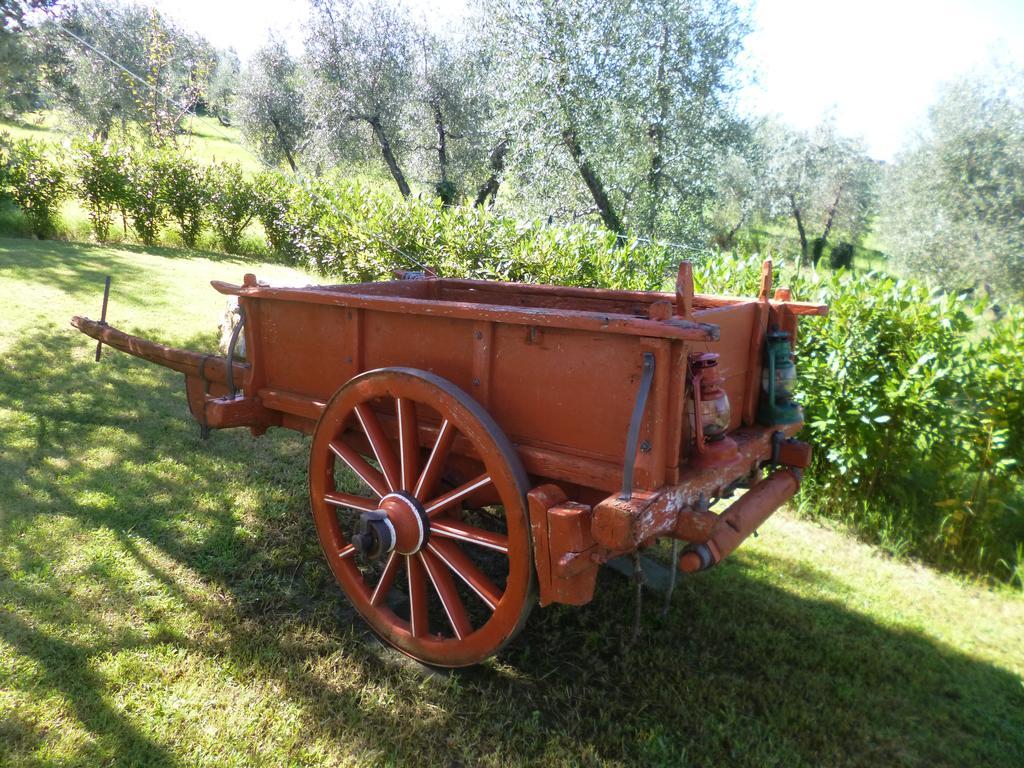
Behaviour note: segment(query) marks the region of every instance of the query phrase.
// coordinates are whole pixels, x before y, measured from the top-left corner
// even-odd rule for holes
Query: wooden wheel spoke
[[[377,503],[370,499],[342,492],[334,491],[330,491],[324,494],[324,499],[327,503],[337,507],[343,507],[361,511],[372,511],[377,509]]]
[[[429,578],[441,602],[442,606],[457,639],[462,639],[472,633],[472,627],[464,606],[458,594],[450,573],[443,566],[442,562],[430,551],[422,551],[417,554],[426,569]]]
[[[443,419],[434,446],[413,491],[413,495],[421,501],[431,495],[443,471],[446,458],[456,435],[456,429],[448,419]]]
[[[399,453],[401,488],[405,490],[411,490],[415,485],[419,472],[419,436],[415,405],[410,399],[398,397],[396,401],[396,409],[398,421],[399,439]]]
[[[355,406],[355,413],[369,442],[374,455],[381,467],[389,491],[394,491],[400,488],[399,466],[394,454],[391,443],[372,409],[365,402]]]
[[[461,549],[458,545],[453,542],[436,539],[428,544],[429,550],[435,555],[479,597],[492,610],[496,609],[503,593],[491,580]]]
[[[490,484],[492,479],[485,473],[437,498],[425,505],[425,510],[430,517],[436,516],[453,507],[475,491]]]
[[[431,536],[435,535],[445,538],[477,545],[504,553],[508,553],[508,537],[503,534],[489,531],[457,521],[451,520],[436,521],[431,520]]]
[[[407,576],[409,589],[410,615],[410,624],[411,632],[414,637],[423,637],[429,634],[429,626],[426,577],[423,564],[417,555],[405,556]]]
[[[340,440],[336,440],[329,443],[329,448],[334,454],[348,465],[350,469],[366,483],[377,495],[382,497],[390,491],[383,475],[374,468],[352,447]]]
[[[378,606],[384,601],[391,589],[396,575],[402,559],[396,552],[392,551],[388,558],[384,569],[371,595],[370,600],[371,605]]]
[[[404,367],[384,367],[360,373],[341,387],[325,405],[313,433],[309,469],[310,502],[317,535],[335,578],[357,612],[384,641],[423,663],[447,667],[474,665],[497,652],[520,630],[535,600],[525,477],[516,449],[484,407],[471,396],[436,372]],[[380,510],[395,531],[393,549],[369,567],[348,538],[351,520]],[[342,468],[360,479],[355,484],[342,480]],[[462,514],[468,507],[485,507],[478,513]]]

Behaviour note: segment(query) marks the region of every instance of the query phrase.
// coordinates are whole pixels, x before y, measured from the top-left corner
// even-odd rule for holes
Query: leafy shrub
[[[54,232],[60,203],[67,194],[66,176],[61,167],[46,157],[40,145],[27,139],[14,143],[8,151],[5,174],[7,186],[14,201],[24,214],[30,225],[33,233],[41,239]]]
[[[210,220],[219,241],[227,253],[238,253],[240,249],[242,234],[255,215],[258,200],[253,182],[246,178],[238,164],[220,164],[210,170]]]
[[[441,200],[404,199],[350,182],[324,178],[306,182],[293,190],[284,219],[292,248],[292,259],[326,274],[346,280],[368,280],[386,278],[394,268],[429,267],[446,276],[523,281],[542,281],[578,285],[618,285],[634,288],[654,288],[662,286],[669,267],[664,249],[629,242],[620,248],[615,236],[592,224],[553,228],[534,224],[527,225],[472,207],[446,206]]]
[[[88,213],[94,235],[101,242],[108,240],[115,210],[125,213],[129,185],[129,176],[123,148],[110,142],[86,139],[79,139],[74,144],[74,167],[77,178],[76,190]]]
[[[292,243],[292,229],[288,221],[294,184],[281,174],[274,171],[265,171],[257,176],[254,183],[255,201],[254,205],[256,216],[262,225],[272,252],[281,259],[294,263],[296,259],[296,251]]]
[[[829,258],[829,265],[831,269],[836,270],[842,268],[849,269],[853,267],[854,251],[854,247],[851,243],[843,242],[831,248]]]
[[[164,223],[166,212],[164,206],[162,173],[163,169],[154,152],[140,148],[130,154],[127,166],[128,172],[128,187],[125,197],[125,206],[135,231],[142,243],[148,246],[155,244],[158,235]]]
[[[4,131],[0,131],[0,200],[9,196],[9,189],[10,157],[13,146],[13,140],[8,132]]]
[[[1014,308],[997,321],[987,317],[985,307],[948,294],[934,293],[921,284],[874,274],[856,276],[845,272],[796,280],[785,274],[797,297],[830,304],[829,317],[801,322],[798,366],[800,395],[806,411],[807,439],[815,444],[815,459],[801,492],[801,509],[841,520],[897,552],[913,554],[943,566],[1013,578],[1024,539],[1024,317],[1024,309]],[[704,291],[750,295],[756,290],[759,260],[721,258],[697,271]]]
[[[169,215],[177,224],[182,243],[185,247],[194,248],[206,216],[206,210],[210,203],[211,194],[207,171],[191,160],[177,153],[164,152],[157,160],[161,202]]]

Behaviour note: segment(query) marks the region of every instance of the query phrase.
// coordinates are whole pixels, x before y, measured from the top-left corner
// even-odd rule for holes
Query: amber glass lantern
[[[689,356],[691,395],[687,407],[690,421],[691,433],[694,437],[694,449],[690,460],[695,466],[709,467],[730,464],[737,456],[737,444],[727,435],[731,414],[730,403],[717,367],[719,357],[717,353],[696,353]]]

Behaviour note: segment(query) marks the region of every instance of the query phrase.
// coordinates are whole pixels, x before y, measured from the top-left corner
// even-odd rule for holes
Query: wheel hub
[[[352,538],[352,545],[367,559],[378,559],[394,551],[403,555],[414,554],[424,547],[429,538],[430,530],[429,518],[422,504],[405,490],[389,493],[382,497],[377,510],[364,512],[360,516],[355,533]]]

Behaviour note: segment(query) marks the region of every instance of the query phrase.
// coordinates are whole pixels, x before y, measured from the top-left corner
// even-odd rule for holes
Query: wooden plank
[[[719,329],[715,325],[676,318],[660,321],[617,314],[577,310],[489,305],[464,302],[451,302],[399,297],[349,293],[312,288],[274,288],[259,286],[238,287],[214,280],[211,284],[218,292],[246,298],[352,307],[404,314],[488,321],[533,326],[564,328],[605,333],[687,340],[712,341],[719,339]]]

